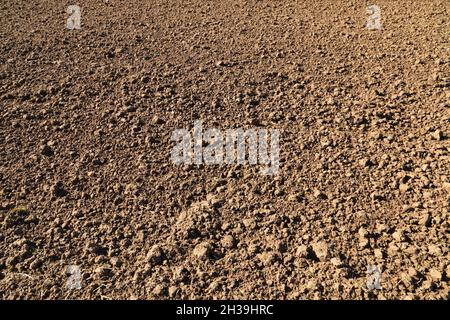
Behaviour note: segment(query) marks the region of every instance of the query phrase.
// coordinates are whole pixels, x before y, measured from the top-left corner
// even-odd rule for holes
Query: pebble
[[[431,225],[431,218],[430,214],[427,213],[425,214],[420,218],[419,223],[421,225],[426,227],[430,227]]]
[[[399,231],[394,232],[392,236],[393,236],[394,239],[398,242],[402,242],[406,240],[406,238],[404,232],[401,230],[397,230]]]
[[[430,276],[433,281],[440,282],[442,279],[442,272],[434,268],[430,270],[429,273]]]
[[[359,237],[360,236],[362,238],[367,238],[369,234],[366,228],[362,227],[358,230]]]
[[[299,193],[294,193],[296,194],[290,194],[287,198],[288,201],[291,202],[301,202],[303,198],[303,194]]]
[[[444,182],[443,185],[443,189],[446,190],[450,195],[450,183],[448,182]]]
[[[443,140],[444,136],[443,132],[441,130],[438,130],[434,131],[431,135],[431,137],[435,140],[439,140],[437,141]]]
[[[252,229],[256,228],[256,224],[257,226],[255,219],[251,218],[246,218],[248,219],[243,219],[243,221],[242,221],[244,225],[247,229]]]
[[[176,268],[173,275],[173,280],[177,283],[183,282],[187,282],[189,279],[189,272],[185,267],[181,266],[180,266]]]
[[[364,158],[360,160],[359,163],[361,167],[369,167],[373,165],[373,162],[368,158]]]
[[[384,258],[384,254],[382,250],[380,249],[375,249],[374,252],[374,256],[378,259],[382,259]]]
[[[407,184],[403,184],[403,183],[399,185],[399,189],[400,193],[405,193],[410,190],[410,186]]]
[[[157,284],[153,290],[153,294],[157,295],[158,296],[165,295],[167,291],[167,287],[163,285],[159,284],[158,285]]]
[[[276,255],[272,252],[265,252],[263,253],[257,255],[257,256],[261,262],[262,262],[264,266],[268,266],[272,264],[276,259]]]
[[[402,282],[407,288],[411,288],[413,285],[413,281],[412,277],[408,274],[407,273],[403,273],[400,276],[400,280],[401,278]]]
[[[297,257],[305,259],[310,257],[311,250],[308,246],[304,245],[301,245],[297,248],[296,253]]]
[[[224,248],[230,249],[234,247],[236,243],[236,242],[233,236],[229,235],[227,235],[222,238],[221,243]]]
[[[408,274],[413,278],[417,278],[418,274],[417,270],[413,267],[409,267],[408,270]]]
[[[369,239],[361,237],[360,236],[358,244],[360,248],[364,248],[368,247],[370,243]]]
[[[316,256],[320,261],[324,261],[328,258],[329,250],[328,244],[324,241],[321,241],[313,243],[312,248],[313,251]]]
[[[212,255],[213,251],[212,245],[208,242],[207,243],[206,241],[199,244],[194,248],[193,252],[194,256],[201,260],[205,260]]]
[[[163,124],[166,122],[163,119],[155,115],[152,119],[152,124],[159,125]]]
[[[389,256],[394,256],[398,253],[399,249],[394,243],[391,243],[388,248],[388,252],[387,250]]]
[[[324,193],[319,190],[315,190],[313,194],[315,198],[323,200],[327,199],[327,197]]]
[[[428,246],[428,250],[429,254],[436,256],[438,256],[438,257],[442,255],[442,251],[441,249],[438,245],[432,244]]]
[[[152,265],[158,265],[162,263],[164,259],[164,253],[160,246],[158,245],[154,245],[149,251],[147,254],[146,258],[149,264],[150,263]]]
[[[94,271],[94,272],[96,275],[98,277],[102,279],[106,279],[111,277],[112,275],[112,271],[110,267],[106,266],[98,266]]]
[[[49,146],[46,144],[41,147],[41,154],[48,157],[52,156],[54,153],[53,149]]]
[[[174,298],[178,292],[179,290],[180,289],[176,286],[170,286],[168,290],[169,297]]]
[[[330,259],[330,262],[337,268],[339,268],[343,266],[344,265],[342,260],[338,257],[333,257],[335,258]]]

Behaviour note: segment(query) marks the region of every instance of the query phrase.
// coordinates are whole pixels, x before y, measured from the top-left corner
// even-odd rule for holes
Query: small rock
[[[339,268],[343,266],[344,265],[342,260],[338,257],[335,257],[330,260],[330,262],[337,268]]]
[[[373,165],[373,162],[368,158],[364,158],[359,161],[359,165],[362,167],[369,167]]]
[[[300,202],[302,201],[304,197],[303,194],[299,193],[294,193],[296,194],[290,194],[287,199],[290,202]]]
[[[358,244],[360,248],[364,248],[368,247],[370,243],[369,240],[369,239],[361,237],[359,238],[359,242]]]
[[[205,260],[211,256],[213,251],[212,245],[210,243],[206,242],[202,242],[195,247],[193,251],[194,256],[201,260]]]
[[[169,297],[174,298],[178,292],[179,290],[180,289],[176,286],[170,286],[168,290]]]
[[[431,134],[431,136],[432,138],[439,141],[444,139],[444,135],[442,131],[441,130],[437,130],[435,131]]]
[[[276,259],[276,255],[272,252],[265,252],[257,255],[259,259],[263,264],[263,265],[268,266],[272,264]]]
[[[15,255],[15,256],[7,258],[5,264],[10,267],[14,267],[20,262],[21,258],[19,255]]]
[[[124,194],[129,195],[135,194],[136,193],[138,189],[137,185],[133,183],[130,183],[126,185],[125,188]]]
[[[221,241],[222,246],[225,248],[231,249],[232,248],[235,246],[236,242],[233,236],[229,235],[227,235],[223,237]]]
[[[152,123],[156,125],[160,125],[165,123],[165,121],[161,118],[155,115],[152,119]]]
[[[378,259],[382,259],[384,258],[384,254],[382,250],[380,249],[375,249],[374,252],[374,256]]]
[[[382,224],[378,224],[376,230],[377,232],[381,234],[386,232],[390,229],[388,225]]]
[[[405,193],[410,190],[410,186],[407,184],[402,183],[399,185],[399,189],[400,193]]]
[[[40,259],[36,259],[30,264],[30,268],[34,270],[37,269],[38,269],[43,265],[43,261]]]
[[[107,250],[108,249],[95,243],[94,243],[91,242],[86,244],[85,251],[91,253],[98,255],[107,255]]]
[[[242,221],[244,225],[247,229],[254,229],[256,227],[256,223],[255,219],[251,218],[246,218],[248,219],[243,219],[243,221]]]
[[[315,198],[323,200],[327,199],[327,197],[324,193],[319,190],[315,190],[313,194]]]
[[[400,276],[400,278],[405,286],[408,288],[411,288],[413,285],[413,281],[412,277],[408,274],[406,273],[402,273]]]
[[[443,189],[446,190],[450,195],[450,183],[448,182],[444,182],[443,185]]]
[[[42,155],[49,157],[53,155],[54,153],[53,149],[49,146],[47,144],[41,147],[41,151],[40,151]]]
[[[185,267],[181,266],[179,267],[177,267],[174,272],[173,279],[176,283],[187,282],[189,279],[189,272]]]
[[[394,232],[392,235],[394,239],[398,242],[402,242],[406,240],[406,238],[404,232],[401,230],[397,230],[399,231]]]
[[[385,196],[382,196],[384,195],[378,192],[374,192],[370,194],[371,199],[375,201],[380,201],[385,200]]]
[[[432,244],[428,246],[428,250],[429,254],[436,256],[442,256],[442,252],[441,248],[438,245]]]
[[[216,197],[216,196],[207,195],[207,200],[211,205],[211,206],[215,208],[219,208],[225,203],[225,199]]]
[[[167,287],[163,285],[159,284],[158,285],[157,284],[153,290],[153,294],[157,295],[158,296],[165,295],[167,291]]]
[[[317,242],[312,245],[312,249],[317,258],[321,261],[325,261],[327,259],[329,252],[328,244],[324,241],[320,241],[318,242]]]
[[[369,234],[369,233],[366,228],[362,227],[358,230],[359,237],[360,236],[362,238],[367,238]]]
[[[435,269],[431,269],[429,272],[429,274],[432,280],[438,282],[440,282],[442,279],[442,272],[438,271],[440,270]]]
[[[359,247],[364,248],[368,247],[370,242],[369,241],[369,233],[366,228],[362,227],[358,230],[359,240]]]
[[[112,266],[119,268],[122,266],[122,261],[117,257],[113,257],[110,259],[110,263],[112,264]]]
[[[288,264],[292,262],[294,259],[294,257],[290,254],[288,253],[284,255],[283,258],[283,262],[284,264]]]
[[[411,256],[416,256],[419,252],[418,248],[416,246],[412,245],[408,246],[405,250],[404,248],[404,252]]]
[[[147,254],[146,258],[149,264],[150,263],[152,265],[158,265],[162,263],[164,259],[164,253],[162,249],[158,245],[154,245]]]
[[[431,223],[431,218],[430,214],[427,213],[425,214],[420,218],[419,223],[419,224],[423,226],[430,227]]]
[[[389,246],[387,251],[389,256],[395,256],[399,251],[398,245],[397,247],[394,243],[391,243]]]
[[[210,292],[214,292],[218,290],[220,288],[221,284],[219,280],[215,280],[209,285],[207,290]]]
[[[314,279],[307,281],[306,287],[308,290],[313,291],[317,290],[319,286],[317,282],[318,281]]]
[[[297,248],[296,253],[297,257],[305,259],[309,258],[311,253],[311,249],[305,245],[301,245]]]
[[[426,280],[422,282],[421,290],[433,290],[436,286],[436,285],[433,281],[429,280]]]
[[[408,273],[412,278],[416,278],[418,277],[418,273],[416,269],[413,267],[409,267],[408,269]]]
[[[106,279],[111,277],[112,275],[112,271],[110,267],[106,266],[98,266],[94,271],[97,277],[98,277],[101,279]]]

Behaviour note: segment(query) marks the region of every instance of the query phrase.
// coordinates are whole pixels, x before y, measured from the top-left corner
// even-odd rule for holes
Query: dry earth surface
[[[0,299],[178,299],[182,298],[287,299],[448,299],[450,271],[449,233],[450,211],[450,2],[445,0],[375,1],[382,11],[383,30],[367,30],[367,1],[172,0],[80,1],[82,30],[68,30],[66,9],[72,1],[40,0],[7,0],[0,3]],[[202,120],[204,127],[237,128],[274,128],[280,130],[280,170],[275,176],[261,176],[258,165],[175,165],[170,161],[171,135],[176,128],[192,128],[196,119]],[[82,290],[67,290],[66,266],[78,264],[82,273]],[[371,265],[380,266],[382,290],[368,290],[366,270]]]

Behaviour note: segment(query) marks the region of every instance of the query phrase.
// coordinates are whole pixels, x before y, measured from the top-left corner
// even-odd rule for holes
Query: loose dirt
[[[5,299],[367,299],[449,299],[450,130],[450,2],[442,0],[414,1],[375,1],[381,9],[382,30],[367,30],[367,1],[172,0],[76,1],[81,8],[81,30],[66,29],[68,1],[8,1],[0,3],[0,298]],[[198,118],[205,128],[272,128],[280,131],[280,168],[276,175],[263,176],[258,165],[176,165],[170,160],[172,131],[179,128],[191,129]],[[368,289],[367,282],[372,266],[379,268],[381,289]],[[81,272],[80,289],[67,287],[75,275],[74,266]]]

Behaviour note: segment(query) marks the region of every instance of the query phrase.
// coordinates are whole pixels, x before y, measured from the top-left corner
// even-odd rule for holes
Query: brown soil
[[[68,30],[66,9],[72,1],[7,0],[0,3],[0,299],[118,299],[221,298],[248,299],[449,299],[450,145],[450,2],[443,0],[411,1],[375,1],[382,10],[383,30],[367,30],[367,1],[172,0],[80,1],[82,30]],[[192,128],[195,119],[202,119],[204,127],[237,128],[263,127],[280,129],[281,166],[277,176],[262,176],[257,165],[178,166],[170,162],[171,134],[175,128]],[[82,289],[68,291],[66,266],[79,265],[82,273]],[[371,264],[381,268],[381,290],[367,290],[366,271]]]

